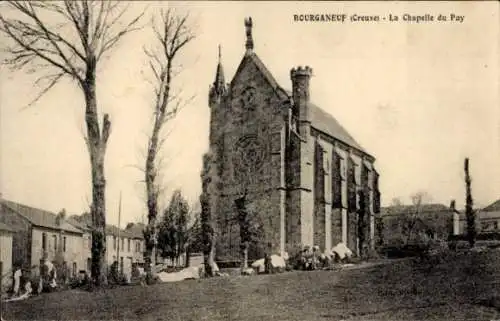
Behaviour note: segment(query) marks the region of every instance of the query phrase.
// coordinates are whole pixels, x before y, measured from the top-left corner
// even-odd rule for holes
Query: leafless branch
[[[6,1],[4,5],[17,15],[11,15],[7,9],[0,12],[0,33],[6,34],[8,41],[2,47],[7,56],[4,63],[14,70],[26,69],[28,73],[47,71],[55,76],[50,79],[46,76],[41,78],[49,79],[48,85],[44,87],[30,105],[38,100],[58,83],[65,75],[78,81],[82,85],[89,70],[95,68],[101,56],[115,45],[123,36],[137,29],[138,23],[145,13],[141,12],[122,27],[118,27],[118,22],[122,20],[127,7],[118,2],[98,2],[84,1],[49,2],[43,1]],[[56,73],[51,73],[50,68],[57,69]],[[63,36],[63,31],[67,32],[67,36]],[[39,84],[41,79],[37,79],[36,84]],[[123,9],[116,13],[118,7]]]

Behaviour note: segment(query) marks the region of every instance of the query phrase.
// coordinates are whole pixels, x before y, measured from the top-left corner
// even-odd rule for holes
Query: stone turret
[[[216,104],[220,103],[221,98],[226,92],[226,87],[224,73],[222,64],[221,59],[221,46],[219,45],[218,61],[214,83],[210,86],[209,91],[209,103],[210,107]]]
[[[310,126],[311,120],[310,109],[309,105],[310,97],[310,79],[312,75],[312,69],[308,66],[303,67],[299,65],[299,67],[291,69],[290,74],[292,85],[293,113],[299,120],[299,132],[304,136],[308,135],[306,127]]]

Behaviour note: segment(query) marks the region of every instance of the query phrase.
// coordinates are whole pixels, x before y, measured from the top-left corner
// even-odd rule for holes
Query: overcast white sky
[[[186,49],[182,62],[187,68],[177,84],[187,96],[196,95],[191,104],[185,108],[172,125],[172,133],[165,148],[165,180],[169,192],[179,187],[192,203],[197,202],[201,187],[199,176],[202,154],[207,150],[208,140],[209,109],[207,105],[208,87],[213,80],[217,59],[217,45],[222,44],[222,56],[227,82],[231,79],[244,53],[245,34],[243,20],[247,16],[253,17],[255,50],[283,88],[290,88],[289,70],[296,65],[310,65],[314,71],[311,86],[312,100],[337,118],[358,142],[377,159],[383,204],[388,204],[393,197],[401,197],[406,203],[410,194],[420,190],[427,191],[435,202],[447,204],[454,198],[461,207],[464,202],[463,159],[470,156],[474,200],[481,206],[500,198],[500,179],[499,28],[499,7],[497,2],[448,3],[444,2],[382,3],[370,2],[336,3],[195,2],[149,3],[149,12],[157,12],[160,6],[189,10],[199,36]],[[91,198],[88,154],[83,139],[83,100],[76,86],[68,81],[62,83],[31,108],[22,110],[36,95],[32,79],[20,72],[12,73],[2,68],[0,75],[1,156],[0,189],[4,198],[57,212],[63,207],[70,213],[80,213],[88,209],[88,202]],[[110,113],[113,128],[106,158],[108,222],[116,225],[119,194],[123,192],[122,223],[140,219],[144,212],[142,173],[134,167],[142,164],[152,100],[150,88],[140,71],[146,67],[141,45],[150,45],[152,37],[148,30],[141,30],[125,38],[100,67],[98,95],[100,109]],[[293,22],[293,13],[395,14],[452,14],[465,15],[464,23],[317,23]],[[132,4],[132,10],[141,10],[145,3]]]

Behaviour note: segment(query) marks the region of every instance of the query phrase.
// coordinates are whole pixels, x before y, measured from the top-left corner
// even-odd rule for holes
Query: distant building
[[[12,284],[12,274],[13,270],[12,261],[12,249],[13,245],[12,238],[15,231],[14,229],[6,225],[7,224],[0,223],[0,261],[2,264],[2,268],[0,272],[0,276],[2,279],[0,293],[10,288]]]
[[[106,225],[106,260],[109,267],[116,261],[119,265],[119,270],[129,275],[133,264],[139,263],[140,264],[144,262],[143,256],[144,246],[144,236],[139,232],[140,226],[135,226],[134,228],[122,229],[112,225]],[[90,273],[91,267],[91,218],[89,212],[84,214],[71,216],[69,222],[80,229],[84,231],[83,237],[84,241],[87,245],[84,249],[83,256],[86,256],[87,265],[87,269]]]
[[[496,232],[500,232],[500,199],[491,204],[477,211],[476,216],[476,228],[477,232],[482,233]],[[466,234],[466,220],[465,211],[459,211],[455,222],[457,228],[454,234]]]
[[[79,271],[83,270],[90,274],[91,268],[91,257],[92,239],[90,229],[86,224],[79,221],[75,219],[75,215],[68,217],[67,222],[82,231],[82,250],[81,254],[83,265],[79,267]]]
[[[447,240],[449,235],[453,233],[453,227],[455,211],[451,208],[442,204],[423,204],[419,206],[411,205],[402,205],[386,207],[381,207],[381,229],[377,236],[384,244],[397,244],[432,239]],[[411,232],[407,231],[411,225]]]
[[[71,274],[76,275],[78,270],[85,267],[85,262],[82,257],[82,238],[83,232],[67,222],[65,218],[59,218],[55,213],[6,200],[1,200],[2,213],[0,216],[0,222],[9,225],[17,231],[13,235],[13,260],[14,264],[21,264],[26,268],[30,269],[32,273],[39,273],[38,269],[45,257],[52,262],[59,258],[63,261],[62,264],[71,271]]]
[[[145,243],[143,231],[144,231],[145,225],[141,223],[129,223],[124,230],[131,234],[133,242],[133,263],[137,263],[141,264],[144,263],[144,259]]]
[[[217,261],[234,261],[240,258],[240,242],[236,203],[244,197],[247,210],[255,217],[262,233],[258,241],[251,244],[249,251],[250,258],[260,258],[268,250],[278,254],[294,248],[317,245],[323,250],[343,241],[356,252],[358,248],[358,231],[357,222],[361,204],[365,204],[364,209],[368,236],[365,244],[373,248],[374,216],[379,210],[378,173],[374,167],[375,158],[363,148],[334,117],[312,103],[310,93],[311,67],[296,67],[290,71],[291,91],[286,90],[278,84],[271,73],[253,50],[252,22],[250,18],[245,20],[246,34],[246,51],[230,84],[226,84],[221,60],[217,66],[215,80],[209,91],[210,121],[210,150],[213,157],[210,166],[219,178],[219,186],[212,196],[213,204],[212,212],[217,223]],[[278,45],[276,55],[287,54],[279,51]]]

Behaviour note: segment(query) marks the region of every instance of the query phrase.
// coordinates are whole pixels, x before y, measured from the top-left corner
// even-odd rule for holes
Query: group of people
[[[21,300],[36,294],[54,291],[57,287],[57,273],[54,264],[46,259],[40,268],[40,278],[31,278],[31,271],[23,270],[21,264],[17,264],[13,274],[13,283],[11,300]]]
[[[300,254],[299,263],[299,269],[306,270],[313,270],[330,267],[332,263],[337,263],[344,262],[352,256],[352,252],[345,244],[341,242],[334,247],[329,251],[320,252],[320,246],[312,246],[314,247],[306,246],[304,247]]]

